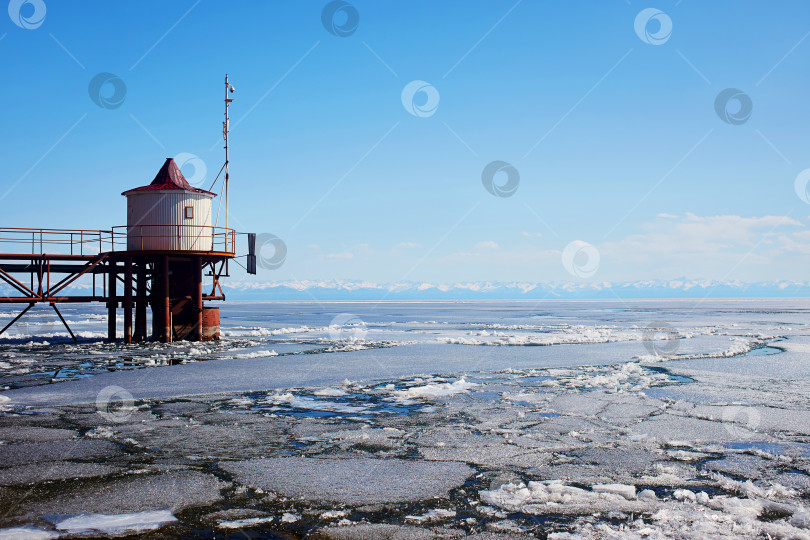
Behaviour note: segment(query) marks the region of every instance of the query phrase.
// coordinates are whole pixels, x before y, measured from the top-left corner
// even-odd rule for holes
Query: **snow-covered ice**
[[[73,534],[101,533],[109,535],[115,535],[139,533],[159,528],[165,524],[177,521],[176,517],[168,510],[158,510],[124,514],[107,515],[103,514],[82,514],[71,516],[48,516],[47,519],[52,522],[57,530]]]
[[[323,459],[288,457],[220,463],[220,467],[248,486],[278,493],[288,497],[311,501],[323,501],[350,504],[365,504],[413,501],[445,496],[449,490],[462,484],[475,471],[466,465],[456,462],[433,462],[360,458]]]
[[[282,304],[227,304],[235,312],[219,343],[113,345],[91,336],[103,334],[103,318],[68,305],[66,311],[85,337],[76,345],[60,334],[13,336],[0,341],[0,502],[9,512],[0,522],[0,537],[54,538],[69,531],[103,535],[162,527],[169,536],[189,536],[201,528],[303,536],[314,532],[328,538],[395,536],[425,538],[477,535],[481,537],[692,538],[719,537],[810,538],[810,323],[806,301],[722,301],[483,303],[286,305]],[[330,323],[338,313],[356,313],[365,333],[362,339],[346,338]],[[96,398],[108,387],[122,388],[132,397],[125,400],[100,415]],[[649,338],[649,327],[672,330]]]

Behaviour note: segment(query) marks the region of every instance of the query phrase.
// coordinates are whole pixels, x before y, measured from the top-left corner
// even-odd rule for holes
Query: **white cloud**
[[[614,269],[613,279],[637,279],[641,278],[664,279],[676,276],[702,277],[722,280],[732,274],[737,277],[749,279],[778,279],[786,277],[787,260],[810,253],[810,233],[800,221],[784,216],[745,217],[733,215],[703,216],[688,213],[682,217],[676,217],[645,224],[643,233],[634,234],[617,241],[607,242],[597,246],[606,264]]]
[[[397,246],[397,247],[402,248],[417,248],[421,247],[421,243],[411,242],[400,242]]]
[[[667,281],[736,280],[747,282],[805,280],[810,266],[810,229],[807,220],[775,215],[753,216],[725,215],[704,216],[688,213],[666,218],[654,217],[639,225],[631,235],[610,237],[607,241],[592,241],[600,255],[600,267],[592,278],[578,280],[582,283],[642,281],[654,280]],[[489,239],[469,242],[464,250],[458,248],[465,240],[449,238],[425,257],[421,248],[404,248],[416,242],[394,241],[385,249],[374,249],[367,244],[321,245],[326,252],[308,249],[288,261],[282,271],[272,275],[275,279],[289,277],[364,279],[392,283],[403,278],[403,272],[410,269],[407,278],[437,286],[442,283],[483,282],[489,280],[540,283],[571,280],[572,276],[564,270],[561,255],[567,240],[546,235],[542,240],[519,241],[508,245]],[[528,238],[519,227],[512,233]],[[599,238],[597,232],[592,232],[589,238]]]

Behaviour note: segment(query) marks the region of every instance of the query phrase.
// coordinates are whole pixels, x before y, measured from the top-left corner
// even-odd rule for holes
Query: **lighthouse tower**
[[[212,250],[213,246],[211,223],[211,201],[217,194],[193,187],[187,181],[173,159],[168,158],[152,182],[148,185],[128,190],[121,194],[127,197],[127,251],[172,251],[207,252]]]
[[[152,307],[152,337],[158,341],[188,340],[210,340],[219,338],[219,308],[204,307],[204,301],[225,299],[222,293],[216,294],[223,268],[227,271],[227,261],[234,257],[234,230],[212,226],[211,201],[217,194],[190,186],[173,159],[168,157],[151,183],[121,193],[127,200],[126,251],[115,253],[115,259],[124,261],[124,295],[136,287],[134,340],[146,339],[146,319],[147,305]],[[129,341],[133,302],[124,298],[125,340]],[[207,268],[214,284],[210,294],[203,294],[203,274]],[[115,290],[116,268],[113,264],[109,290]],[[118,303],[110,302],[111,320]]]

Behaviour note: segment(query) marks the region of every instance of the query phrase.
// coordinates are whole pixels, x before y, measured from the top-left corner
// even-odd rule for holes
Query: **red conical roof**
[[[157,174],[154,179],[149,185],[136,188],[123,192],[122,195],[134,192],[147,191],[170,190],[180,190],[198,193],[204,193],[216,196],[216,194],[208,191],[192,187],[185,178],[180,169],[172,158],[167,158],[164,164]]]

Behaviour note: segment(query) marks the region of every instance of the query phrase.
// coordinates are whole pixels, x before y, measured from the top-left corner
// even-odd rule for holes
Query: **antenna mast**
[[[229,174],[229,142],[228,137],[230,129],[229,124],[229,106],[233,99],[229,97],[229,93],[234,93],[234,87],[230,85],[227,73],[225,79],[225,120],[223,123],[223,135],[225,143],[225,183],[224,181],[225,193],[226,212],[225,221],[225,228],[228,229],[228,211],[229,207],[228,202]]]

